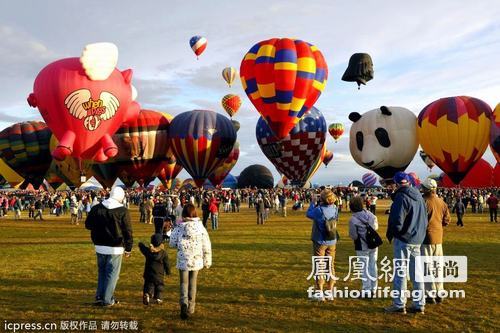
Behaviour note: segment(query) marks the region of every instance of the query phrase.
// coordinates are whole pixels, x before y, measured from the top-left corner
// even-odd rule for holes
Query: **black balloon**
[[[238,179],[238,187],[241,188],[253,187],[260,188],[264,189],[273,188],[274,184],[274,178],[271,172],[267,167],[260,165],[251,165],[243,170],[240,175]]]
[[[352,82],[356,82],[359,88],[361,84],[365,85],[369,81],[374,78],[374,74],[373,63],[370,55],[366,53],[354,53],[350,58],[348,66],[345,72],[342,77],[342,81]]]

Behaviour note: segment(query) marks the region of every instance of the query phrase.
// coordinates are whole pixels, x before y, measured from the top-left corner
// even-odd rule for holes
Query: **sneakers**
[[[387,313],[401,313],[406,314],[406,308],[404,307],[399,307],[393,304],[394,305],[392,305],[383,309]]]
[[[413,304],[408,310],[409,313],[420,314],[424,314],[425,312],[425,308],[423,307],[415,307]]]
[[[104,304],[103,300],[99,298],[96,298],[95,302],[92,304],[95,306],[103,306]]]
[[[155,303],[159,305],[163,303],[163,300],[159,299],[155,299]]]
[[[188,305],[186,304],[181,304],[181,308],[180,317],[182,320],[187,320],[188,318]]]
[[[149,305],[150,303],[150,298],[149,294],[145,293],[143,296],[143,304],[145,305]]]
[[[313,294],[311,298],[312,301],[323,302],[325,301],[325,297],[322,295],[320,296]]]

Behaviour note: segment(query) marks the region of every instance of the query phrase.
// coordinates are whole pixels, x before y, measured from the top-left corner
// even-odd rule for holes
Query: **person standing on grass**
[[[425,237],[428,223],[427,216],[427,211],[423,197],[417,189],[410,184],[411,180],[410,176],[403,172],[397,172],[394,177],[394,181],[397,185],[397,189],[393,194],[393,202],[390,209],[388,224],[386,235],[390,243],[394,239],[393,247],[395,263],[394,271],[393,290],[397,295],[394,295],[392,305],[385,308],[385,312],[394,313],[406,313],[407,272],[409,271],[413,287],[413,305],[409,308],[409,312],[416,313],[424,313],[425,307],[425,303],[424,286],[423,282],[417,282],[415,273],[416,257],[421,255],[421,246]]]
[[[155,205],[154,205],[152,213],[155,231],[156,234],[163,234],[164,221],[165,222],[166,221],[168,214],[166,206],[163,197],[159,197]]]
[[[21,215],[22,207],[21,201],[19,198],[15,197],[14,196],[15,201],[13,205],[13,207],[15,214],[15,220],[19,220],[21,219]]]
[[[265,210],[264,201],[261,194],[259,194],[256,199],[254,203],[254,206],[256,210],[257,218],[257,224],[264,224],[265,218]]]
[[[212,230],[217,230],[218,228],[219,206],[219,202],[215,196],[216,195],[212,195],[212,197],[210,200],[209,206],[210,216],[211,220]]]
[[[436,195],[437,185],[435,180],[429,178],[424,182],[422,183],[421,187],[423,191],[426,204],[428,219],[428,225],[425,238],[421,250],[421,256],[435,257],[443,256],[443,249],[442,245],[443,241],[443,227],[448,225],[450,221],[450,214],[449,209],[445,202]],[[438,293],[444,289],[442,282],[425,282],[426,300],[426,304],[442,303],[442,299]]]
[[[154,202],[152,197],[149,197],[146,202],[145,205],[145,212],[146,214],[145,219],[145,223],[148,224],[152,224],[153,222],[153,212]]]
[[[122,256],[130,257],[133,244],[133,237],[129,211],[122,205],[125,195],[124,190],[120,187],[114,187],[110,193],[109,198],[98,204],[92,208],[85,222],[85,228],[91,231],[91,238],[94,244],[97,258],[98,274],[98,281],[95,299],[95,305],[100,306],[112,306],[117,304],[114,293],[121,269]]]
[[[35,213],[33,217],[34,220],[36,220],[38,216],[40,220],[40,221],[44,220],[43,215],[43,203],[41,199],[42,198],[37,198],[34,205]]]
[[[452,212],[456,213],[457,219],[457,226],[463,227],[464,226],[463,222],[463,218],[466,209],[464,204],[460,196],[457,199],[455,204],[452,210]]]
[[[207,228],[207,224],[210,213],[209,206],[210,208],[210,200],[207,194],[206,193],[203,195],[202,204],[201,202],[202,216],[202,222],[204,227]]]
[[[307,211],[306,216],[313,221],[311,237],[313,248],[312,252],[313,256],[331,257],[331,276],[327,276],[326,286],[327,290],[333,293],[335,270],[334,265],[336,249],[336,246],[338,235],[333,239],[328,239],[326,224],[327,220],[337,220],[338,216],[338,212],[337,208],[334,204],[337,199],[333,192],[330,190],[326,189],[321,192],[319,203],[317,203],[316,195],[313,195],[309,209]],[[317,296],[315,292],[312,299],[319,301],[325,301],[323,290],[325,284],[325,280],[323,276],[316,277],[315,286],[316,290],[321,295]]]
[[[177,262],[176,266],[179,270],[180,284],[180,315],[181,319],[185,320],[195,312],[195,306],[197,290],[197,281],[198,271],[204,268],[209,268],[212,264],[212,255],[210,238],[206,230],[198,217],[196,209],[193,204],[186,204],[183,209],[182,215],[183,223],[177,225],[172,232],[169,243],[170,247],[177,248]]]
[[[378,230],[378,221],[376,216],[370,211],[363,209],[363,199],[359,195],[350,200],[349,205],[352,215],[352,216],[349,222],[349,236],[354,242],[356,254],[357,257],[361,257],[361,261],[364,262],[364,269],[361,277],[363,294],[362,292],[362,297],[371,297],[376,294],[377,288],[378,276],[377,269],[378,247],[373,249],[369,248],[366,241],[367,226],[369,226],[375,230]]]
[[[486,202],[489,208],[490,220],[490,222],[498,222],[497,217],[498,204],[499,200],[498,199],[494,193],[491,193],[488,198]]]

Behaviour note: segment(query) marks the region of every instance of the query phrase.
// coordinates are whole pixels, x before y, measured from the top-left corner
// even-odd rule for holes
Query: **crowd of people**
[[[98,274],[95,304],[99,306],[113,306],[119,302],[114,297],[123,256],[128,257],[133,249],[133,233],[129,205],[138,206],[140,223],[155,225],[149,244],[139,243],[139,249],[145,259],[143,297],[143,304],[162,303],[163,280],[171,271],[165,244],[177,249],[177,265],[180,281],[180,317],[186,320],[195,310],[198,270],[211,267],[212,257],[210,240],[207,230],[218,231],[220,213],[237,214],[243,204],[256,211],[256,224],[263,225],[274,215],[286,218],[289,203],[293,210],[303,210],[309,204],[305,215],[312,220],[312,255],[331,258],[333,275],[338,234],[336,224],[342,211],[349,215],[349,237],[353,240],[355,253],[363,260],[366,268],[363,273],[362,297],[375,297],[379,282],[368,277],[377,276],[378,246],[374,237],[379,229],[376,209],[379,198],[391,198],[386,239],[392,243],[394,258],[407,260],[411,268],[417,255],[443,256],[443,228],[451,222],[450,211],[456,214],[458,226],[463,227],[463,214],[482,214],[487,207],[491,222],[497,222],[498,200],[495,189],[484,190],[438,189],[435,181],[429,179],[421,184],[420,191],[412,185],[407,174],[399,173],[394,178],[394,185],[376,193],[369,190],[360,192],[352,187],[339,188],[297,189],[293,188],[217,190],[184,189],[178,192],[125,190],[117,186],[110,191],[66,191],[53,193],[21,190],[1,193],[0,198],[0,218],[13,213],[15,220],[23,219],[27,210],[27,219],[43,221],[47,213],[57,216],[69,216],[70,223],[77,225],[85,218],[85,227],[90,230],[97,258]],[[400,266],[393,279],[393,289],[400,292],[386,311],[407,313],[406,301],[407,278],[412,281],[413,289],[422,291],[422,297],[415,298],[409,312],[424,313],[425,305],[443,302],[438,292],[444,288],[442,283],[424,283],[416,281],[414,271]],[[310,298],[324,302],[324,292],[334,288],[335,280],[319,276],[315,282],[316,293]]]

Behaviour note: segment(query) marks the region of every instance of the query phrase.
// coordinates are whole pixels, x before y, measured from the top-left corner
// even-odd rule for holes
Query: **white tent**
[[[82,190],[90,190],[88,191],[95,190],[102,190],[103,188],[103,186],[93,177],[91,177],[91,178],[81,185],[79,189]]]
[[[117,186],[121,187],[125,189],[126,187],[126,186],[118,177],[113,184],[112,187],[113,188]]]

